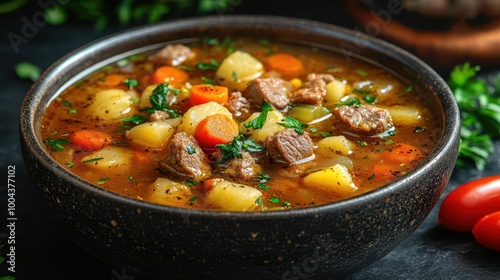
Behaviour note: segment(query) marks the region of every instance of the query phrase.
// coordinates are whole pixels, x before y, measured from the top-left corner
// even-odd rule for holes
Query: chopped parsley
[[[90,163],[98,161],[103,159],[103,157],[96,157],[98,158],[93,158],[83,161],[83,163]]]
[[[67,113],[72,114],[76,114],[77,113],[77,109],[71,109],[67,111],[69,112]]]
[[[134,178],[131,174],[128,178],[129,181],[132,181]]]
[[[138,80],[134,79],[125,79],[124,82],[124,84],[128,86],[130,90],[131,90],[140,84]]]
[[[242,153],[246,151],[251,152],[260,152],[264,149],[261,145],[257,143],[252,139],[248,138],[244,135],[239,135],[235,137],[230,143],[226,144],[219,144],[215,146],[221,149],[223,156],[216,164],[224,164],[228,161],[232,159],[238,158],[242,158]]]
[[[201,79],[205,85],[206,84],[215,85],[215,82],[213,80],[206,77],[201,77]]]
[[[191,197],[189,200],[189,202],[195,202],[199,197],[195,195],[196,196]]]
[[[357,143],[361,146],[366,147],[364,146],[368,146],[368,143],[366,141],[362,141],[358,140]]]
[[[368,72],[360,69],[358,70],[356,70],[356,72],[359,76],[363,77],[367,77],[369,74]]]
[[[57,151],[61,151],[64,150],[64,145],[67,145],[69,142],[65,139],[56,139],[46,138],[45,140],[45,144]]]
[[[405,88],[404,93],[409,93],[413,90],[413,86],[411,85],[409,85]]]
[[[190,145],[187,145],[186,147],[189,155],[192,155],[196,153],[196,148]]]
[[[281,201],[278,197],[274,196],[270,198],[268,198],[268,202],[269,201],[272,203],[279,204]]]
[[[196,66],[198,69],[206,71],[209,70],[217,70],[217,69],[219,66],[220,65],[218,61],[214,59],[211,59],[209,63],[201,62],[197,63]]]
[[[164,111],[168,112],[171,118],[176,118],[180,117],[180,115],[176,110],[169,108],[167,101],[167,96],[169,92],[173,92],[174,94],[178,94],[180,90],[170,87],[169,84],[160,84],[160,85],[156,87],[153,91],[152,95],[150,97],[150,101],[153,106],[154,111],[155,110]]]
[[[69,108],[73,108],[73,106],[71,102],[67,100],[64,100],[63,103],[63,105]]]
[[[15,65],[15,72],[17,76],[21,79],[26,79],[30,80],[34,82],[40,77],[41,71],[39,67],[31,63],[27,62],[20,62]]]
[[[260,196],[255,200],[255,204],[260,207],[263,208],[264,208],[264,204],[262,196]]]
[[[238,75],[237,72],[233,70],[231,74],[232,74],[233,79],[236,81],[238,81],[239,77],[238,79]]]
[[[292,117],[288,116],[285,116],[284,119],[285,123],[277,123],[277,124],[286,128],[292,128],[299,134],[303,134],[304,132],[303,128],[307,126],[296,119]]]
[[[75,163],[71,162],[67,162],[66,165],[67,167],[71,168],[75,166]]]
[[[268,112],[272,110],[272,106],[266,101],[264,100],[262,107],[262,111],[259,115],[259,116],[252,120],[248,122],[244,123],[244,127],[254,129],[262,129],[267,119]]]
[[[146,122],[146,119],[143,117],[139,115],[134,115],[134,116],[122,119],[122,122],[127,123],[132,123],[138,125]]]
[[[194,69],[194,67],[186,65],[180,65],[179,68],[186,71],[193,71]]]
[[[369,180],[373,180],[376,176],[376,174],[372,174],[368,179]]]
[[[96,181],[96,184],[100,185],[105,183],[106,182],[110,180],[110,178],[108,177],[104,177],[106,178],[101,178]]]
[[[333,136],[333,133],[327,132],[322,132],[324,131],[318,133],[320,134],[320,135],[325,138],[328,137]]]
[[[271,187],[265,184],[261,183],[260,183],[256,185],[256,187],[264,191],[267,191],[271,189]]]
[[[199,183],[196,180],[190,179],[184,182],[184,184],[185,186],[190,187],[194,186]]]
[[[257,178],[255,178],[255,181],[262,183],[268,182],[272,180],[272,177],[270,175],[261,173],[258,173]]]
[[[425,128],[420,127],[416,127],[413,132],[416,133],[421,133],[425,131]]]
[[[318,128],[317,127],[316,127],[309,128],[309,132],[310,131],[313,133],[317,132]]]
[[[337,107],[344,106],[351,106],[351,105],[356,107],[360,107],[361,105],[360,101],[357,98],[353,97],[347,97],[349,98],[344,98],[340,100],[342,101],[334,105]]]

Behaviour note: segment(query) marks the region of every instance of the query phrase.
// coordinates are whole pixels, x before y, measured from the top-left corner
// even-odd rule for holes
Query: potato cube
[[[108,90],[104,90],[97,92],[91,104],[88,108],[88,114],[94,117],[97,117],[104,120],[110,120],[118,118],[123,118],[134,114],[132,106],[133,103],[130,96],[125,91],[118,89],[110,89]]]
[[[247,52],[239,51],[235,51],[224,59],[217,70],[216,75],[219,80],[221,84],[238,90],[244,90],[247,86],[248,82],[255,79],[260,76],[263,72],[264,68],[262,63],[254,57]]]
[[[164,148],[167,142],[174,133],[176,129],[171,125],[164,121],[157,121],[155,122],[149,122],[138,125],[126,132],[126,138],[134,144],[142,147],[156,149],[160,149]]]
[[[107,170],[111,168],[128,168],[132,165],[133,152],[124,148],[112,146],[109,146],[97,151],[96,151],[89,155],[82,158],[81,162],[91,167],[96,169]]]
[[[326,85],[325,87],[326,91],[326,94],[323,100],[324,104],[327,106],[331,106],[340,101],[345,94],[346,90],[346,86],[342,81],[334,80]]]
[[[325,138],[318,141],[316,150],[315,150],[318,155],[326,156],[341,155],[347,155],[352,154],[355,147],[355,144],[349,140],[344,136],[331,136]]]
[[[229,181],[221,181],[216,184],[214,188],[209,191],[207,195],[207,201],[215,206],[228,211],[247,211],[255,209],[256,205],[256,201],[262,194],[260,191],[252,187],[241,184],[237,184]]]
[[[245,121],[240,124],[240,131],[242,131],[246,134],[250,134],[252,139],[258,142],[264,142],[267,136],[273,135],[277,132],[285,130],[285,128],[277,123],[284,123],[284,116],[278,111],[274,110],[268,112],[266,120],[262,128],[260,129],[256,129],[248,128],[244,127],[244,124],[249,122],[258,117],[261,114],[258,112],[254,113]]]
[[[348,168],[339,164],[335,165],[330,167],[319,171],[314,172],[308,175],[304,179],[304,184],[308,187],[315,190],[338,194],[339,195],[347,195],[358,189],[353,182],[351,174],[349,172]]]

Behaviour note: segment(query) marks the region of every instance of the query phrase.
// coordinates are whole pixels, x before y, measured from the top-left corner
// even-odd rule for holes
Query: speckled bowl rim
[[[172,214],[215,218],[220,217],[237,220],[254,220],[290,218],[334,212],[338,209],[347,209],[375,201],[382,200],[425,174],[426,170],[437,168],[438,160],[455,149],[455,144],[460,132],[460,121],[458,108],[452,93],[445,82],[437,73],[421,60],[404,50],[391,44],[376,38],[365,36],[359,37],[355,32],[341,27],[309,20],[273,16],[235,15],[213,16],[176,20],[126,30],[89,43],[68,54],[57,61],[47,69],[29,91],[22,105],[20,119],[20,130],[21,136],[26,142],[30,153],[45,167],[53,171],[55,176],[62,177],[72,185],[95,195],[124,204],[140,208],[146,208]],[[332,33],[337,38],[353,43],[355,39],[371,49],[397,59],[404,59],[406,64],[419,73],[424,73],[429,77],[425,79],[434,81],[433,87],[439,88],[442,95],[440,99],[443,109],[445,125],[441,140],[428,158],[413,170],[389,184],[379,188],[351,198],[323,205],[279,211],[251,212],[240,212],[188,209],[154,204],[123,196],[91,184],[71,173],[52,159],[45,150],[36,125],[35,114],[36,106],[51,87],[51,83],[64,71],[65,67],[71,66],[72,61],[84,58],[109,44],[133,38],[139,38],[145,34],[166,30],[206,24],[217,24],[217,22],[225,25],[238,24],[259,24],[295,28],[314,28],[316,32]]]

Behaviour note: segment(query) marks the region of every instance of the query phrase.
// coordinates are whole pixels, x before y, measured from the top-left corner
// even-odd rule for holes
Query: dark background
[[[53,222],[35,192],[24,165],[19,146],[18,121],[22,101],[32,82],[19,80],[14,73],[14,64],[24,61],[31,62],[45,69],[65,54],[93,40],[143,23],[138,23],[123,25],[112,23],[102,31],[96,31],[91,23],[71,19],[62,26],[45,26],[38,28],[28,42],[19,46],[19,52],[15,52],[6,36],[11,32],[22,35],[23,16],[30,20],[41,9],[34,5],[7,15],[0,15],[0,162],[4,182],[7,181],[8,166],[15,166],[16,194],[16,273],[7,272],[5,263],[0,266],[0,277],[9,275],[22,279],[135,279],[102,262],[87,253],[62,233],[60,227]],[[348,279],[500,279],[500,253],[489,251],[473,241],[472,235],[451,233],[439,227],[437,221],[438,204],[429,216],[413,235],[391,253],[379,261],[350,276]],[[339,25],[351,29],[357,27],[345,11],[342,1],[320,1],[316,0],[300,1],[300,6],[289,1],[257,1],[246,0],[223,11],[212,13],[221,16],[232,14],[266,14],[305,18]],[[471,169],[455,169],[445,193],[447,193],[463,182],[491,174],[500,173],[500,153],[496,152],[484,173]],[[7,205],[6,182],[0,185],[1,216],[0,221],[0,240],[3,245],[7,243],[6,213]],[[449,69],[439,68],[440,73],[446,79]],[[5,246],[1,251],[1,255],[6,257],[8,250]],[[495,67],[486,71],[484,75],[494,73]],[[500,150],[500,141],[496,141],[496,148]],[[187,14],[183,17],[193,16],[195,14]]]

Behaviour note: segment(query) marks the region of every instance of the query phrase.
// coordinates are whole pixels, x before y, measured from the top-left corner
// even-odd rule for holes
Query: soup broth
[[[134,55],[104,67],[66,89],[48,107],[42,119],[41,135],[49,154],[71,172],[97,186],[131,198],[159,204],[189,208],[234,211],[260,211],[301,208],[329,203],[355,196],[386,185],[416,167],[434,150],[443,129],[425,94],[381,67],[354,60],[346,61],[344,57],[331,51],[314,47],[249,38],[204,38],[194,43],[168,45],[156,52]]]

